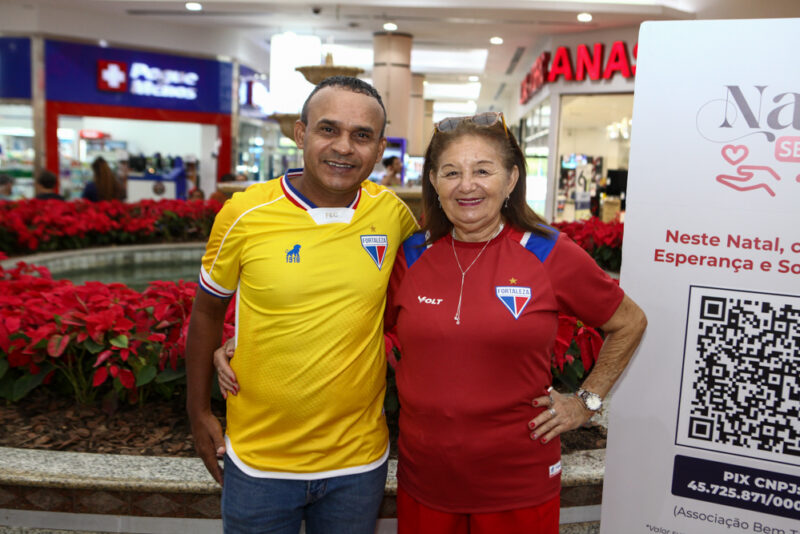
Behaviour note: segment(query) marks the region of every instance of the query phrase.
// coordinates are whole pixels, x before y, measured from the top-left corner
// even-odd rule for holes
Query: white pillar
[[[424,86],[424,75],[420,74],[412,74],[411,81],[411,89],[409,111],[409,127],[408,150],[409,155],[414,156],[423,156],[426,146],[424,132],[424,124],[425,106],[423,98]]]
[[[401,137],[410,140],[409,121],[409,114],[411,87],[410,55],[412,42],[412,36],[408,34],[389,32],[377,32],[373,37],[374,56],[373,75],[373,85],[380,93],[387,111],[387,117],[388,121],[386,133],[387,137]]]

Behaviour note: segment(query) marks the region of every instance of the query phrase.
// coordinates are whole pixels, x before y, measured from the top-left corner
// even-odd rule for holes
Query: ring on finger
[[[551,414],[551,416],[555,417],[556,416],[556,412],[554,408],[550,407],[547,411]]]

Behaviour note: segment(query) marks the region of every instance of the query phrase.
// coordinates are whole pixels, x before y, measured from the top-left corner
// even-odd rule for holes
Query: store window
[[[612,220],[623,211],[630,147],[630,137],[633,94],[609,94],[605,95],[565,95],[561,97],[558,142],[557,204],[555,214],[555,221],[572,221],[597,216],[605,220]]]
[[[68,199],[80,198],[85,185],[93,176],[91,164],[98,157],[104,158],[125,186],[128,200],[185,198],[187,191],[199,186],[207,195],[215,189],[217,170],[214,152],[218,135],[214,125],[178,122],[141,120],[101,117],[60,115],[58,125],[60,185],[62,194]]]
[[[31,105],[0,105],[0,174],[6,174],[14,178],[14,184],[12,190],[12,198],[30,198],[34,196],[33,173],[34,151],[34,132]]]
[[[551,119],[551,107],[549,102],[545,102],[537,107],[523,120],[520,135],[527,165],[526,195],[529,206],[538,214],[544,217],[547,187],[547,165],[549,153],[549,139]]]
[[[265,181],[277,178],[285,173],[288,169],[302,167],[302,154],[293,141],[285,137],[281,134],[279,126],[275,122],[257,119],[241,118],[240,122],[237,157],[236,173],[243,175],[250,181]]]

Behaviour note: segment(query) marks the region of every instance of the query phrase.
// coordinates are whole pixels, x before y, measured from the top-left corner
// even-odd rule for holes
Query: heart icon
[[[749,152],[748,148],[743,145],[727,145],[723,147],[721,152],[724,159],[730,164],[735,165],[741,162],[748,156]]]

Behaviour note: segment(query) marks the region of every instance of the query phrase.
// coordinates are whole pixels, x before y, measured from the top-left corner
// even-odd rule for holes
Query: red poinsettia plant
[[[10,254],[26,254],[35,252],[70,249],[109,245],[176,241],[205,240],[209,233],[215,216],[221,207],[220,203],[212,199],[206,201],[160,200],[144,200],[134,203],[125,203],[117,201],[91,202],[29,199],[11,202],[0,201],[0,251]]]
[[[15,402],[43,383],[68,391],[81,403],[93,402],[100,394],[136,403],[152,393],[170,397],[184,378],[183,353],[191,308],[197,285],[192,282],[152,282],[142,294],[122,284],[103,284],[95,281],[76,286],[68,280],[53,280],[48,269],[19,262],[15,268],[7,270],[0,268],[0,397]],[[233,336],[233,307],[229,307],[224,338]]]
[[[601,347],[603,343],[603,339],[598,331],[586,325],[574,317],[562,314],[558,315],[558,328],[551,363],[551,368],[554,379],[571,391],[576,391],[596,361]]]
[[[581,221],[553,223],[553,227],[568,235],[580,246],[589,253],[602,268],[610,271],[619,272],[621,264],[621,256],[624,228],[624,224],[619,219],[606,223],[595,216],[590,219]]]

